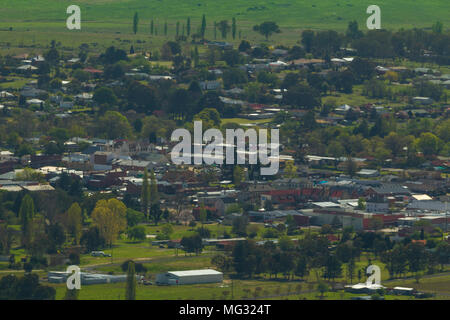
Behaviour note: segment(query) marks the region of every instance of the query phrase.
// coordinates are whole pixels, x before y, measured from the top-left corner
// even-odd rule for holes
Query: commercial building
[[[206,269],[202,270],[198,270],[176,271],[170,271],[156,276],[156,284],[161,285],[178,285],[191,284],[214,283],[219,283],[223,281],[223,273],[212,269]]]

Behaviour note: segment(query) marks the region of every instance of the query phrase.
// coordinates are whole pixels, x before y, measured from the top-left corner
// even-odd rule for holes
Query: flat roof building
[[[156,275],[156,284],[163,285],[177,285],[190,284],[213,283],[219,283],[223,281],[223,273],[212,269],[204,269],[200,270],[174,271],[169,271],[165,273]]]

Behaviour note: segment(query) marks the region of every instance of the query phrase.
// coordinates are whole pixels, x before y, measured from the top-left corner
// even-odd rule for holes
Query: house
[[[362,169],[356,173],[358,176],[366,178],[375,177],[379,176],[380,174],[378,170],[370,169]]]
[[[35,87],[24,86],[20,92],[20,96],[24,96],[26,98],[36,98],[46,93],[44,90],[33,88]]]
[[[430,105],[434,102],[432,98],[426,97],[414,97],[410,100],[412,100],[412,103],[416,104],[425,105]]]
[[[221,86],[221,82],[213,80],[211,81],[206,80],[208,81],[203,81],[199,83],[201,89],[204,90],[220,90]]]
[[[389,203],[387,202],[376,202],[368,201],[370,202],[366,202],[366,211],[372,213],[387,213],[389,210]]]
[[[69,109],[73,108],[74,104],[74,102],[72,101],[60,101],[60,105],[59,103],[60,108]]]
[[[352,109],[352,107],[346,104],[340,106],[335,108],[334,111],[338,114],[340,114],[345,115],[348,111]]]
[[[288,64],[282,61],[279,60],[274,62],[269,63],[269,68],[273,70],[280,70],[285,69],[288,65]]]
[[[5,99],[14,99],[15,97],[15,95],[6,91],[1,91],[0,94],[0,98]]]

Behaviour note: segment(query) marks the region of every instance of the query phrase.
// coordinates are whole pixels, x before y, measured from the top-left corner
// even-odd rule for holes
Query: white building
[[[223,281],[223,273],[212,269],[206,269],[202,270],[175,271],[169,271],[165,273],[156,275],[156,284],[163,285],[177,285],[190,284],[213,283],[219,283]]]

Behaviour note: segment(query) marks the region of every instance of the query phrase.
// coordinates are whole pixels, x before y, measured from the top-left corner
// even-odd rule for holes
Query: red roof
[[[339,241],[339,238],[337,236],[330,234],[331,235],[327,235],[327,239],[331,242]]]
[[[103,73],[103,71],[101,70],[95,69],[90,67],[86,67],[88,68],[83,69],[83,71],[91,73]]]

